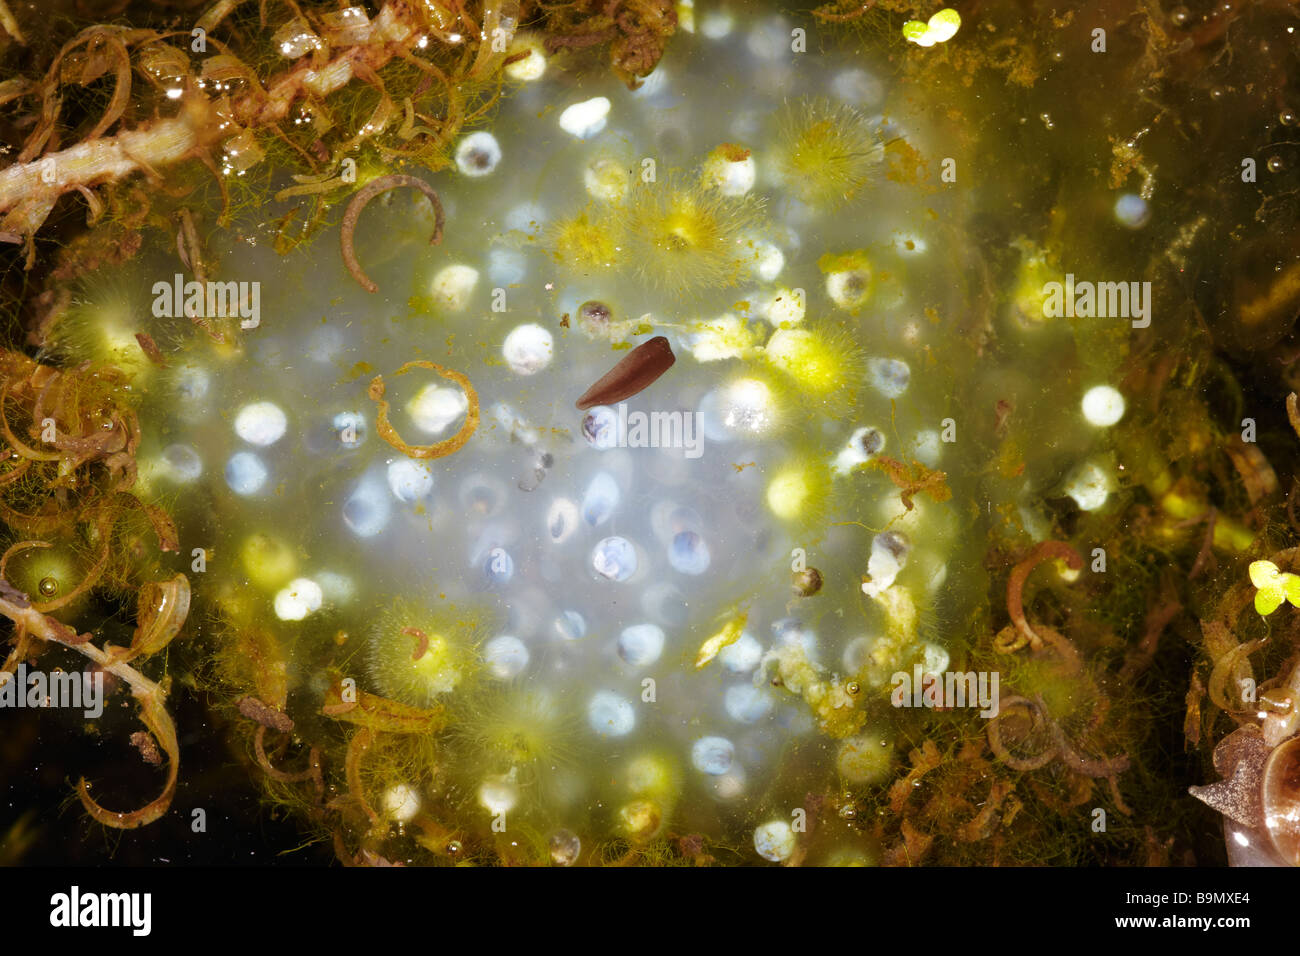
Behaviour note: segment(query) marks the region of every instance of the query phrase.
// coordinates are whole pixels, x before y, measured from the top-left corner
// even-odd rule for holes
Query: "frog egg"
[[[400,783],[388,788],[383,794],[381,804],[385,816],[400,823],[408,823],[416,817],[421,807],[421,801],[418,791],[408,784]]]
[[[711,391],[701,403],[701,416],[706,419],[702,424],[710,427],[710,431],[725,436],[720,441],[732,438],[761,437],[770,435],[781,423],[780,409],[775,392],[768,384],[759,378],[744,377],[734,379]]]
[[[871,553],[868,563],[868,575],[870,579],[862,584],[863,592],[874,597],[890,587],[907,562],[910,546],[908,539],[902,533],[890,531],[877,535],[872,544]]]
[[[571,538],[578,528],[579,520],[579,512],[578,505],[569,498],[556,498],[552,502],[547,512],[545,522],[547,531],[552,543],[559,544],[564,542]]]
[[[593,339],[608,338],[613,339],[621,336],[620,328],[623,324],[614,322],[612,310],[608,304],[598,300],[586,300],[577,309],[578,324],[581,331]]]
[[[274,610],[278,619],[286,621],[301,621],[314,611],[319,610],[323,602],[323,591],[316,582],[308,578],[299,578],[292,581],[288,586],[277,593],[274,600]]]
[[[757,314],[766,319],[778,328],[794,325],[802,321],[806,314],[806,306],[803,294],[787,287],[779,287],[759,299],[756,309]]]
[[[668,550],[669,563],[676,570],[687,575],[701,575],[708,569],[711,559],[710,552],[703,538],[694,531],[684,531],[675,535]]]
[[[746,776],[743,768],[739,763],[734,763],[724,774],[708,777],[708,784],[714,796],[720,800],[727,801],[736,799],[744,795],[746,782]]]
[[[581,850],[581,840],[572,830],[562,829],[552,834],[548,841],[548,847],[552,863],[558,866],[571,866],[578,860]]]
[[[1084,394],[1081,405],[1083,414],[1089,424],[1100,427],[1107,427],[1115,424],[1123,417],[1125,410],[1125,402],[1122,394],[1111,386],[1099,385],[1090,389]]]
[[[916,433],[911,442],[911,455],[929,468],[937,467],[942,456],[943,444],[939,431],[931,429],[925,429]]]
[[[457,312],[466,308],[479,278],[478,270],[466,264],[454,264],[445,267],[434,275],[431,285],[431,293],[436,303],[446,311]]]
[[[355,448],[360,446],[364,440],[367,432],[365,418],[361,413],[353,411],[345,411],[333,416],[331,423],[334,437],[346,448]]]
[[[621,495],[617,482],[609,472],[601,471],[596,474],[589,483],[582,501],[581,512],[584,522],[591,527],[596,527],[609,520],[619,504]]]
[[[635,547],[625,538],[612,536],[602,539],[593,549],[591,555],[591,564],[596,573],[603,578],[613,581],[620,582],[628,580],[637,571],[638,563]]]
[[[429,384],[422,388],[406,407],[406,412],[420,431],[430,435],[436,435],[445,431],[468,410],[468,398],[460,388]]]
[[[405,503],[413,503],[426,497],[432,492],[434,485],[434,475],[427,464],[407,458],[404,458],[389,462],[386,472],[387,484],[394,497]]]
[[[746,48],[755,58],[766,61],[773,61],[781,58],[787,53],[790,36],[787,21],[780,17],[774,17],[755,25],[749,32],[746,38]]]
[[[487,272],[490,280],[496,286],[505,287],[521,283],[527,274],[527,260],[523,254],[513,249],[494,248],[488,252]]]
[[[826,274],[826,291],[836,306],[847,311],[853,311],[861,307],[869,298],[871,289],[871,272],[866,266],[830,272]]]
[[[636,720],[634,706],[631,701],[611,691],[600,691],[591,697],[587,709],[587,717],[589,725],[601,737],[622,737],[628,735],[634,729]]]
[[[507,813],[517,805],[519,798],[519,789],[511,775],[495,775],[485,778],[478,791],[478,803],[491,814],[497,816]]]
[[[756,723],[771,712],[774,702],[772,696],[766,689],[757,687],[751,684],[744,683],[730,686],[724,694],[724,709],[729,717],[738,722],[748,724]]]
[[[526,51],[528,55],[508,63],[503,70],[507,78],[517,82],[533,82],[542,78],[546,71],[547,61],[542,43],[534,37],[516,37],[510,49],[510,57],[515,56]]]
[[[352,579],[339,573],[326,571],[317,573],[315,579],[320,586],[326,600],[334,604],[346,604],[355,596],[356,588]]]
[[[627,627],[621,632],[617,644],[618,655],[630,666],[638,668],[649,666],[659,659],[665,644],[665,632],[655,624],[644,623]]]
[[[762,824],[755,829],[753,839],[755,850],[762,858],[774,862],[783,862],[792,856],[796,847],[796,837],[789,823],[781,820],[774,820]]]
[[[504,482],[493,476],[482,474],[472,474],[465,479],[458,490],[458,499],[461,506],[468,515],[483,518],[493,517],[500,513],[506,503],[508,492]]]
[[[746,258],[747,265],[756,277],[765,282],[774,281],[784,269],[785,261],[785,255],[779,247],[772,243],[765,240],[751,240],[744,245],[749,254]]]
[[[602,157],[592,162],[585,167],[583,174],[584,187],[589,195],[596,199],[611,203],[621,202],[626,196],[629,190],[629,171],[623,164],[609,157]]]
[[[862,69],[854,68],[842,71],[834,76],[830,83],[830,91],[837,98],[851,105],[862,107],[870,107],[876,105],[883,98],[883,86],[880,81]]]
[[[645,840],[655,835],[663,824],[663,811],[657,802],[649,800],[639,799],[630,802],[619,809],[617,817],[620,828],[625,835],[635,840]]]
[[[567,106],[561,113],[558,121],[562,130],[579,139],[590,139],[606,127],[611,102],[608,98],[601,96]]]
[[[898,359],[873,358],[868,361],[867,366],[868,383],[883,396],[890,399],[901,397],[908,388],[910,381],[910,369],[906,363]]]
[[[502,158],[501,148],[497,140],[491,133],[484,131],[475,131],[464,137],[458,145],[455,154],[455,161],[460,173],[470,177],[480,177],[488,175],[494,171]]]
[[[680,788],[680,781],[675,763],[660,752],[638,754],[628,763],[622,777],[626,789],[634,795],[654,797],[659,800],[672,800]]]
[[[569,609],[561,612],[552,623],[552,630],[556,636],[565,641],[574,641],[579,640],[586,636],[588,630],[586,621],[582,614],[575,610]]]
[[[483,658],[492,676],[502,680],[511,680],[523,672],[529,663],[530,655],[526,645],[517,637],[510,635],[503,635],[490,640],[483,648]]]
[[[1151,215],[1149,203],[1139,195],[1127,193],[1119,196],[1114,205],[1114,217],[1119,224],[1130,230],[1137,230],[1142,228],[1150,221]]]
[[[484,565],[484,571],[490,585],[499,585],[507,583],[512,579],[515,568],[514,560],[504,548],[496,547],[490,551]]]
[[[384,493],[382,484],[372,478],[368,478],[362,482],[345,502],[342,509],[342,515],[345,526],[358,537],[367,538],[376,536],[387,526],[391,516],[391,507],[389,497]]]
[[[292,548],[283,540],[261,533],[255,533],[244,540],[239,549],[240,565],[252,584],[265,590],[272,590],[289,581],[297,570],[297,558]]]
[[[1064,494],[1074,499],[1079,508],[1084,511],[1096,511],[1104,506],[1113,488],[1113,480],[1109,472],[1096,462],[1087,462],[1078,467],[1071,475],[1064,486]]]
[[[173,386],[178,397],[184,402],[197,402],[206,397],[209,393],[211,382],[211,375],[206,369],[195,366],[187,366],[177,370],[173,382]]]
[[[811,660],[816,659],[817,641],[815,632],[805,626],[798,618],[788,617],[774,621],[771,626],[772,632],[778,646],[796,645],[800,647],[805,657]]]
[[[240,409],[235,418],[234,430],[241,439],[251,444],[259,446],[268,446],[275,443],[285,434],[287,427],[287,418],[283,410],[273,403],[264,401],[250,404]]]
[[[691,750],[692,765],[700,772],[713,776],[725,774],[731,767],[734,759],[735,749],[731,741],[721,736],[706,736],[695,741]]]
[[[178,483],[188,483],[198,479],[203,474],[202,462],[196,450],[189,445],[173,444],[163,449],[160,458],[160,464],[165,475]]]
[[[742,674],[751,673],[759,664],[763,653],[762,646],[749,632],[743,632],[736,641],[722,650],[719,655],[719,660],[726,669],[732,673]]]
[[[863,735],[850,738],[841,743],[836,759],[836,765],[840,774],[846,781],[857,784],[875,784],[887,779],[892,769],[894,750],[892,744],[875,735]]]
[[[922,666],[924,674],[942,675],[947,671],[950,663],[950,656],[946,649],[939,645],[928,642],[922,645],[923,653]]]
[[[756,345],[757,340],[745,321],[734,315],[728,313],[711,320],[693,323],[691,331],[682,336],[682,343],[697,361],[708,362],[740,358]]]
[[[524,202],[513,207],[509,210],[504,218],[504,224],[507,230],[520,233],[530,240],[535,240],[540,237],[542,225],[546,220],[547,216],[545,208],[538,203]]]
[[[590,446],[602,450],[616,447],[619,440],[619,423],[617,413],[608,406],[595,406],[587,411],[583,418],[582,429],[584,438]]]
[[[731,14],[724,10],[714,10],[704,15],[701,19],[699,31],[706,38],[712,40],[722,39],[729,35],[734,28],[735,22]]]
[[[836,456],[832,463],[832,469],[837,476],[847,474],[855,468],[868,462],[885,448],[885,435],[880,429],[870,426],[857,428],[852,434],[848,442]]]
[[[859,674],[867,667],[871,660],[871,651],[876,639],[864,636],[860,636],[848,642],[843,649],[841,660],[844,670],[850,674]]]
[[[531,323],[516,327],[507,335],[502,347],[502,355],[513,371],[521,375],[532,375],[549,365],[553,352],[553,340],[550,332],[538,324]]]
[[[258,456],[251,452],[237,452],[227,461],[224,471],[225,481],[232,491],[241,496],[251,496],[262,490],[269,477],[268,469]]]
[[[726,144],[713,151],[706,160],[703,169],[702,180],[705,187],[715,189],[723,195],[729,197],[737,197],[745,195],[754,187],[757,176],[757,167],[753,156],[749,150],[730,144]]]
[[[687,619],[686,597],[675,585],[667,581],[660,581],[646,587],[641,597],[640,604],[642,612],[647,616],[665,626],[675,628],[683,626]]]

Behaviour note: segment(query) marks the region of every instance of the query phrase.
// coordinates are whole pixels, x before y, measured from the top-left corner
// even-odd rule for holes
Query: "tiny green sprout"
[[[1300,606],[1300,576],[1290,573],[1283,573],[1272,561],[1256,561],[1250,565],[1248,571],[1251,582],[1258,589],[1254,599],[1254,607],[1261,616],[1267,616],[1275,611],[1286,599],[1296,606]]]
[[[955,9],[945,8],[936,13],[926,22],[911,20],[905,22],[902,29],[904,38],[923,47],[928,47],[945,42],[955,36],[961,25],[960,15]]]

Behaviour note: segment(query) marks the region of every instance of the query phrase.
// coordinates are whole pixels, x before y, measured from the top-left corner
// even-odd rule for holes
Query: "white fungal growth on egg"
[[[552,335],[546,328],[534,323],[516,326],[507,336],[502,347],[502,354],[513,371],[521,375],[532,375],[542,370],[550,363],[554,348]]]
[[[1099,427],[1106,427],[1116,424],[1123,417],[1125,410],[1125,402],[1121,393],[1116,389],[1107,385],[1099,385],[1090,389],[1084,394],[1081,405],[1084,417],[1089,424]]]
[[[476,286],[479,278],[478,270],[466,264],[454,264],[445,267],[435,274],[431,284],[431,292],[436,303],[449,312],[458,312],[465,309]]]
[[[605,128],[611,105],[610,100],[602,95],[569,106],[560,113],[559,126],[566,132],[580,139],[589,139]]]
[[[287,418],[285,412],[274,403],[263,401],[244,406],[236,415],[234,426],[236,434],[246,442],[260,446],[269,446],[283,437],[287,428]]]
[[[418,790],[409,784],[399,783],[388,788],[384,793],[382,799],[382,805],[385,816],[399,823],[407,823],[414,819],[419,813],[422,803]]]
[[[454,156],[457,167],[462,174],[474,178],[486,176],[494,172],[502,158],[501,148],[495,136],[485,131],[476,131],[465,136],[458,145]]]
[[[753,836],[753,844],[757,853],[764,859],[774,862],[783,862],[792,856],[796,847],[796,836],[790,824],[781,819],[760,824],[755,830]]]
[[[300,621],[321,608],[324,597],[321,587],[314,580],[307,578],[297,578],[275,595],[274,604],[276,616],[282,621]]]
[[[423,387],[405,409],[418,429],[430,435],[438,435],[446,431],[450,426],[464,415],[468,408],[468,399],[460,388],[431,384]]]

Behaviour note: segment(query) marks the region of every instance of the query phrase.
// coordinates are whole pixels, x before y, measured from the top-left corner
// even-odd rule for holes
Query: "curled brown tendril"
[[[1045,766],[1057,757],[1057,749],[1053,740],[1053,746],[1031,757],[1019,757],[1011,753],[1002,740],[1001,723],[1011,708],[1025,708],[1029,710],[1033,721],[1033,730],[1041,729],[1046,720],[1045,715],[1035,702],[1024,697],[1014,696],[1001,699],[998,714],[991,718],[986,729],[991,750],[1000,761],[1015,770],[1022,771],[1033,771]]]
[[[438,194],[428,183],[417,177],[401,174],[392,174],[376,178],[357,192],[349,202],[344,214],[341,232],[341,249],[344,262],[349,272],[358,283],[370,293],[378,292],[378,287],[365,273],[358,262],[353,244],[353,235],[359,216],[367,204],[378,195],[397,188],[406,187],[417,189],[430,199],[435,213],[435,228],[429,244],[439,244],[443,235],[444,213]]]
[[[1120,796],[1116,776],[1130,767],[1130,758],[1124,754],[1110,758],[1093,758],[1080,753],[1066,736],[1059,724],[1051,718],[1040,696],[1032,700],[1019,696],[1010,696],[1001,700],[998,714],[989,721],[987,732],[990,748],[998,760],[1014,770],[1025,772],[1037,770],[1058,759],[1069,769],[1086,777],[1108,779],[1118,809],[1125,814],[1132,813]],[[1050,740],[1049,747],[1030,757],[1022,757],[1012,753],[1002,739],[1001,720],[1011,707],[1023,707],[1030,710],[1033,720],[1033,730],[1045,729]]]
[[[417,360],[405,364],[393,374],[402,375],[415,368],[428,369],[460,386],[469,402],[464,423],[456,434],[445,440],[428,445],[411,445],[405,442],[388,420],[390,404],[384,397],[386,389],[382,375],[376,376],[369,385],[368,395],[378,406],[376,427],[380,436],[393,447],[412,458],[423,459],[434,459],[449,455],[462,448],[476,430],[479,423],[479,404],[477,394],[467,377],[461,373],[429,361]]]
[[[1025,582],[1038,564],[1050,558],[1064,560],[1069,568],[1078,572],[1083,566],[1083,559],[1074,548],[1064,542],[1046,541],[1036,546],[1027,557],[1013,568],[1007,582],[1007,608],[1013,623],[1025,642],[1013,642],[1014,646],[998,648],[1005,652],[1029,645],[1035,650],[1041,650],[1045,640],[1031,627],[1025,618],[1022,593]]]

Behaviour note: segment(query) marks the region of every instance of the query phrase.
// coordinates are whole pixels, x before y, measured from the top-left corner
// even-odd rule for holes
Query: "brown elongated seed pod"
[[[648,387],[674,364],[675,358],[666,336],[656,336],[635,348],[581,395],[575,404],[578,409],[583,410],[599,405],[605,405],[631,397]]]

